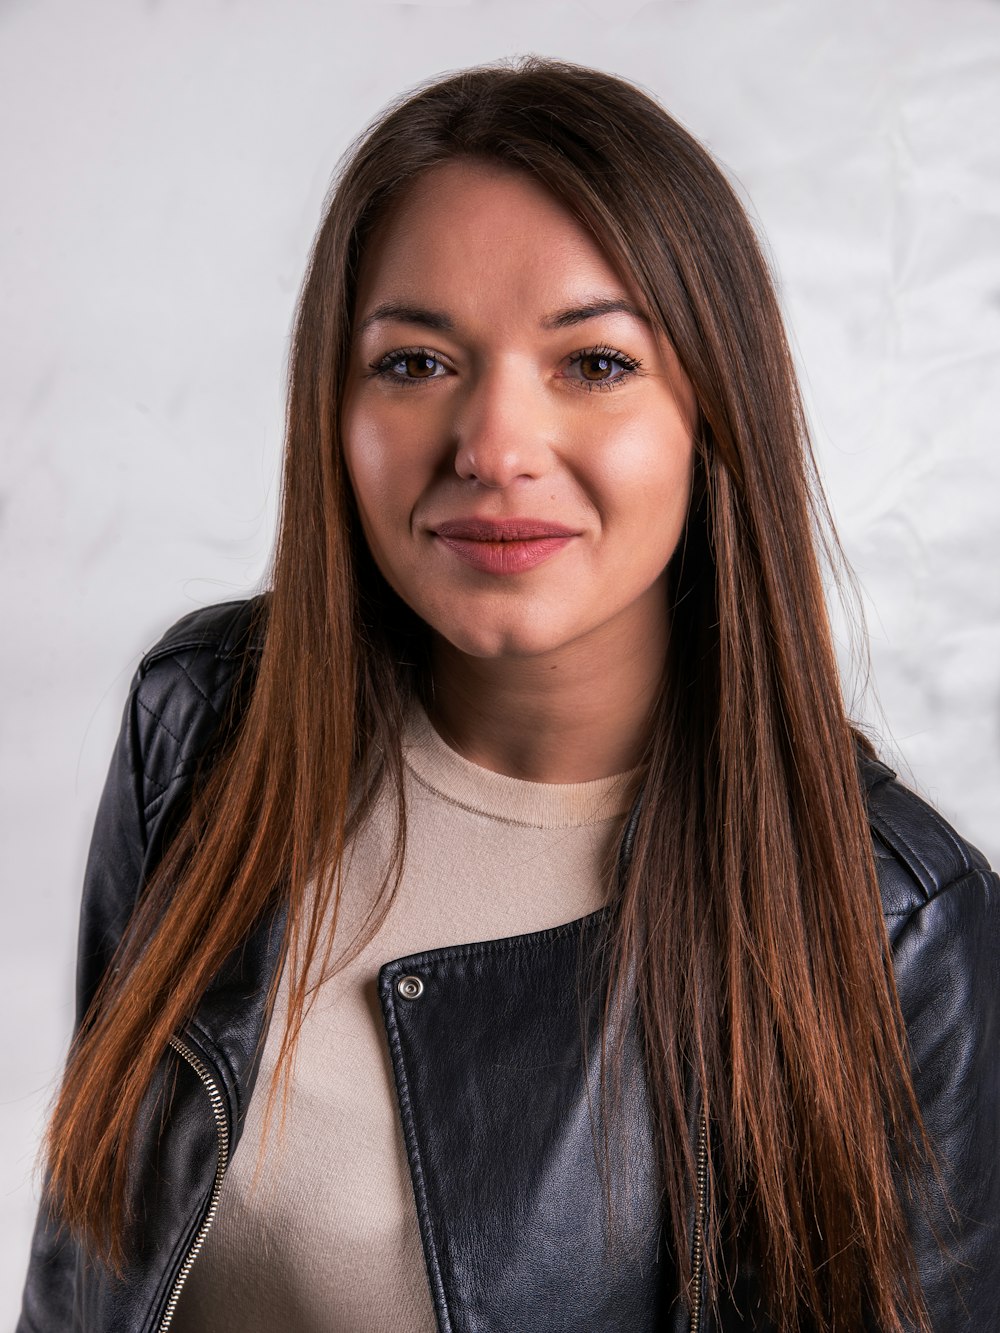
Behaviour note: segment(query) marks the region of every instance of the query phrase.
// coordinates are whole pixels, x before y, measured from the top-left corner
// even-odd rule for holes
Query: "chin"
[[[516,623],[491,623],[481,618],[465,623],[441,623],[433,628],[456,649],[468,656],[481,659],[522,658],[539,656],[559,648],[569,636],[561,635],[553,624],[540,625],[528,622]]]

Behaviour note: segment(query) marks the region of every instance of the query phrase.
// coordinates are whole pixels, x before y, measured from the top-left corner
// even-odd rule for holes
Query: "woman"
[[[770,278],[745,214],[710,157],[645,95],[611,76],[546,61],[460,73],[398,104],[368,133],[343,170],[320,231],[301,300],[293,349],[282,525],[269,594],[187,616],[144,660],[133,687],[88,862],[81,927],[78,1031],[48,1137],[50,1207],[40,1217],[25,1296],[22,1329],[945,1329],[994,1327],[999,1309],[998,883],[982,858],[875,760],[843,713],[815,549],[809,446]]]

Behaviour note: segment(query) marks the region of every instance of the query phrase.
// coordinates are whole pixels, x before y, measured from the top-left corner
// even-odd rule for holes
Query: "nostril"
[[[506,442],[498,445],[480,443],[473,445],[460,445],[456,451],[454,460],[455,470],[462,479],[475,481],[484,486],[494,488],[506,486],[518,478],[537,478],[545,469],[544,460],[540,451],[527,444],[514,446]]]

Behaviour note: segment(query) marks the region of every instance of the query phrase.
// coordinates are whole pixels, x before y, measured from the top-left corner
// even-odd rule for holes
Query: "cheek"
[[[344,462],[356,502],[364,538],[377,568],[394,591],[419,615],[425,615],[424,601],[427,594],[425,565],[415,538],[414,513],[433,478],[433,463],[425,432],[415,430],[413,420],[404,423],[397,412],[378,413],[370,410],[352,411],[345,407],[342,417],[341,437]]]
[[[651,552],[662,547],[665,558],[669,558],[687,512],[692,486],[694,454],[693,440],[686,424],[672,411],[650,418],[636,418],[619,432],[611,450],[602,451],[600,476],[595,478],[595,490],[602,498],[608,521],[618,520],[616,526],[643,550]]]
[[[342,446],[345,465],[370,544],[382,546],[399,525],[400,515],[408,513],[419,490],[419,458],[397,429],[392,429],[374,413],[346,410],[342,419]]]
[[[447,437],[447,424],[440,410],[429,410],[429,404],[409,401],[411,394],[401,389],[388,401],[376,391],[363,389],[347,397],[341,416],[341,437],[345,462],[360,507],[364,510],[395,513],[408,512],[431,481],[441,464],[441,440]],[[411,391],[415,400],[419,390]]]
[[[345,411],[342,421],[342,445],[345,464],[361,514],[371,511],[376,513],[384,506],[387,477],[387,453],[384,434],[369,415],[356,411]]]

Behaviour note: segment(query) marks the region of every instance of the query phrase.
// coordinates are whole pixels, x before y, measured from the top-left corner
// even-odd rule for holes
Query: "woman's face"
[[[642,318],[635,299],[595,243],[556,199],[527,175],[470,162],[451,162],[424,174],[378,229],[361,266],[352,358],[341,423],[346,462],[369,547],[386,580],[423,620],[461,652],[478,657],[537,656],[568,648],[614,651],[643,642],[661,644],[666,614],[663,573],[682,532],[691,487],[695,398],[665,339]]]

